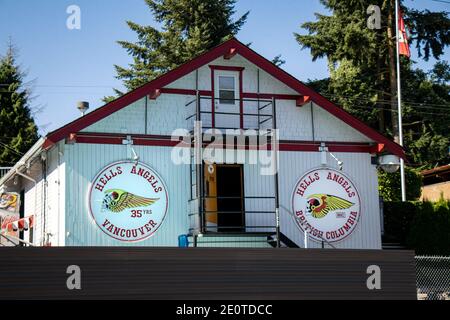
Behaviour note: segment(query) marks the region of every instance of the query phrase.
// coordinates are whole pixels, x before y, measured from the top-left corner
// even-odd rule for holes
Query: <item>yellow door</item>
[[[206,231],[213,232],[217,231],[217,224],[218,220],[217,215],[217,181],[216,164],[205,164],[204,168],[205,186],[205,195],[206,193],[205,202],[205,213],[206,227]]]

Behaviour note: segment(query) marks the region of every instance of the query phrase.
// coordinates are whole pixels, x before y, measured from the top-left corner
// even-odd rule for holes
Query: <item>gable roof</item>
[[[254,51],[236,39],[233,38],[168,72],[140,87],[93,111],[48,134],[44,146],[45,149],[68,136],[81,130],[123,108],[157,90],[184,76],[221,56],[227,55],[231,52],[242,56],[263,70],[288,86],[303,96],[309,96],[313,102],[358,131],[375,141],[383,148],[391,153],[403,158],[405,157],[404,151],[402,147],[388,138],[381,134],[330,101],[294,77]]]

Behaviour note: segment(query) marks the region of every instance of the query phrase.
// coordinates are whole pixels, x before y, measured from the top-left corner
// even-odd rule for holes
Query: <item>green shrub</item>
[[[397,242],[405,246],[410,249],[414,249],[416,254],[429,255],[450,255],[450,201],[442,200],[436,203],[426,202],[386,202],[384,205],[385,233],[384,242]]]
[[[387,173],[379,169],[378,175],[379,185],[379,194],[383,197],[384,201],[401,201],[401,186],[400,171],[393,173]],[[422,176],[417,172],[411,168],[405,167],[406,196],[407,201],[414,201],[419,199],[421,195],[422,180]]]
[[[385,234],[383,238],[383,242],[394,243],[399,243],[403,245],[406,245],[407,238],[414,218],[416,214],[417,209],[417,205],[413,202],[384,202],[384,228]]]

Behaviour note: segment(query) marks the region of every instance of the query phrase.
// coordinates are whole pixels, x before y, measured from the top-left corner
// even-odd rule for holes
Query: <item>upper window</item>
[[[236,94],[235,95],[236,90],[235,85],[235,77],[233,76],[219,76],[218,78],[219,82],[218,87],[219,85],[219,103],[222,104],[235,104]]]

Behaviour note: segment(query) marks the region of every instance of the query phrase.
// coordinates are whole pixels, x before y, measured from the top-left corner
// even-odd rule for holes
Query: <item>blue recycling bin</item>
[[[189,240],[187,235],[180,235],[178,238],[178,246],[181,248],[185,248],[189,247]]]

